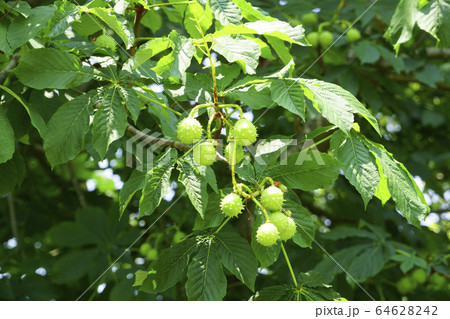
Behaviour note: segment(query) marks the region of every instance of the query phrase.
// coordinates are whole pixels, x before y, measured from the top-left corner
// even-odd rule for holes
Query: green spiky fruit
[[[207,141],[195,146],[193,152],[194,161],[199,165],[205,166],[209,166],[213,164],[215,162],[216,158],[216,150],[213,143],[208,141]]]
[[[224,153],[226,158],[230,164],[230,165],[234,165],[242,161],[244,157],[244,151],[242,146],[238,145],[235,144],[237,143],[231,143],[226,146],[225,151]],[[233,144],[236,149],[235,161],[236,162],[232,163],[232,156],[231,152]]]
[[[109,35],[105,34],[101,34],[95,41],[95,45],[99,46],[100,47],[104,47],[109,48],[113,50],[116,50],[116,43],[113,38]]]
[[[301,18],[302,24],[306,25],[310,25],[317,24],[318,20],[316,14],[312,12],[304,14],[303,14]]]
[[[238,194],[232,193],[230,193],[223,198],[221,202],[221,209],[224,214],[229,217],[234,217],[240,214],[243,208],[243,203],[241,198]]]
[[[177,131],[177,139],[181,142],[187,144],[191,144],[196,141],[200,139],[202,135],[202,127],[200,123],[195,119],[191,117],[188,117],[184,119],[178,124]]]
[[[186,235],[185,233],[181,231],[177,231],[174,235],[172,239],[173,243],[175,244],[179,243],[185,239]]]
[[[267,209],[271,211],[281,211],[281,210],[283,203],[283,193],[279,188],[274,186],[270,186],[263,191],[261,195],[261,204]]]
[[[270,246],[274,245],[279,238],[279,233],[276,227],[276,226],[269,222],[266,222],[259,227],[256,234],[256,238],[258,242],[259,243],[264,246]]]
[[[360,31],[358,29],[352,28],[348,30],[346,34],[346,37],[349,42],[355,42],[359,40],[360,40],[361,36]]]
[[[411,276],[414,281],[419,284],[421,284],[425,283],[427,276],[427,274],[425,270],[423,269],[417,269],[413,271]]]
[[[144,243],[140,246],[139,251],[140,255],[145,256],[149,253],[148,252],[152,249],[152,246],[148,243]]]
[[[275,225],[279,232],[280,238],[281,240],[286,241],[293,237],[295,235],[296,231],[296,225],[293,219],[280,212],[278,212],[270,214],[269,218],[271,223]]]
[[[308,34],[306,38],[307,38],[308,42],[314,47],[317,47],[319,43],[319,33],[317,32],[312,32]]]
[[[238,145],[246,146],[252,144],[256,141],[257,135],[257,131],[255,126],[249,121],[245,119],[239,119],[235,124],[231,132],[232,136],[236,141]]]
[[[153,248],[151,249],[150,249],[146,255],[146,259],[152,261],[157,259],[158,257],[158,250],[154,248]]]
[[[330,47],[332,44],[334,40],[334,38],[331,32],[327,31],[324,31],[320,33],[319,38],[319,42],[322,48],[326,49]]]

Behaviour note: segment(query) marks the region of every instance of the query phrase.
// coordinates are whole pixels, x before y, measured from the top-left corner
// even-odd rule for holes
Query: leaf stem
[[[296,287],[298,287],[298,284],[292,268],[289,258],[282,242],[281,243],[281,248],[283,253],[286,260],[286,262],[290,271],[293,281]]]
[[[219,227],[214,233],[215,234],[217,234],[228,222],[231,218],[231,216],[227,218]]]
[[[316,146],[319,145],[324,142],[328,140],[332,137],[332,134],[329,135],[321,140],[309,146],[301,151],[302,152],[303,152],[307,151]]]

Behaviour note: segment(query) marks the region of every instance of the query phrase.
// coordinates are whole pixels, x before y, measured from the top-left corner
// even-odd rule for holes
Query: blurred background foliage
[[[432,211],[419,230],[396,213],[391,201],[383,207],[378,200],[371,201],[365,211],[361,197],[342,175],[331,188],[310,192],[298,192],[303,204],[313,213],[317,231],[316,242],[311,249],[301,249],[291,243],[287,247],[295,273],[319,270],[341,295],[349,300],[370,300],[369,296],[356,285],[351,277],[358,281],[375,300],[449,300],[450,177],[450,84],[450,52],[448,48],[436,48],[436,39],[415,26],[412,38],[401,46],[397,57],[392,46],[384,36],[399,1],[379,1],[354,24],[363,37],[355,43],[349,43],[344,36],[325,53],[320,47],[294,47],[291,52],[295,62],[294,75],[320,79],[338,84],[352,93],[376,115],[383,133],[382,139],[361,120],[361,130],[372,140],[383,143],[390,152],[407,167],[424,193]],[[118,191],[131,174],[124,144],[116,143],[111,146],[106,160],[100,161],[88,142],[87,150],[68,164],[51,169],[42,151],[42,145],[25,112],[11,96],[0,102],[9,105],[7,115],[13,124],[14,133],[20,140],[15,157],[8,167],[2,166],[0,172],[0,243],[0,300],[75,300],[101,275],[101,279],[82,298],[92,300],[186,300],[183,282],[159,295],[148,295],[132,287],[136,270],[146,269],[157,252],[141,247],[146,242],[158,252],[171,245],[177,232],[189,233],[194,226],[196,214],[187,197],[176,202],[162,218],[157,219],[180,193],[175,182],[154,214],[137,220],[139,202],[135,199],[119,221]],[[353,22],[371,5],[372,1],[354,0],[345,1],[343,7],[338,0],[296,0],[266,1],[250,0],[252,4],[293,25],[301,24],[303,14],[315,12],[318,22],[304,26],[307,34],[318,30],[320,23],[332,22],[322,28],[331,32],[336,40],[343,32],[348,22]],[[314,129],[327,124],[321,116],[313,117],[305,123],[289,112],[278,109],[269,110],[258,122],[260,137],[269,137],[275,134],[303,136]],[[182,14],[170,6],[144,15],[139,37],[161,36],[175,30],[183,34],[185,30],[177,23]],[[40,94],[22,96],[39,110],[46,122],[66,98],[45,90]],[[289,274],[282,259],[267,269],[261,269],[256,282],[256,289],[290,282]],[[226,300],[248,299],[253,293],[235,278],[230,276]],[[61,44],[72,50],[84,50],[87,56],[95,50],[94,40],[100,33],[95,30],[81,38],[85,41]],[[261,59],[257,73],[263,75],[272,74],[285,66],[280,59]],[[156,128],[160,120],[157,114],[150,111],[139,118],[141,127]],[[249,236],[246,213],[235,224],[243,236]],[[332,262],[318,245],[334,256],[349,273],[344,272]],[[131,249],[126,250],[152,222],[156,224]],[[48,5],[54,1],[26,1],[32,7]],[[0,70],[8,64],[9,56],[0,53]],[[7,86],[20,91],[21,84],[13,79]],[[216,169],[217,177],[227,174],[225,165]],[[17,182],[18,186],[2,184],[12,176]],[[86,20],[71,22],[74,30]],[[264,111],[249,111],[255,119]],[[329,145],[323,142],[319,150],[327,152]],[[218,177],[220,187],[228,186]],[[102,273],[119,258],[108,272]]]

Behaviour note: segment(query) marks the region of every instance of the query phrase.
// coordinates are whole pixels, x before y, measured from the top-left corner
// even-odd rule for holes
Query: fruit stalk
[[[297,288],[298,286],[298,284],[295,276],[289,259],[286,251],[282,242],[280,243],[282,251],[284,256],[289,269],[294,283]]]

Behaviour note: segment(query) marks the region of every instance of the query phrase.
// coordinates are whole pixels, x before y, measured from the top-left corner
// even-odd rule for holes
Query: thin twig
[[[78,181],[74,173],[71,160],[70,161],[66,163],[69,173],[71,177],[72,183],[75,189],[81,208],[85,209],[87,206],[86,200],[82,192]]]
[[[5,78],[6,78],[7,74],[10,70],[14,68],[18,65],[20,58],[19,54],[14,54],[11,58],[10,62],[0,73],[0,83],[2,83]]]
[[[184,151],[190,150],[193,146],[186,144],[182,143],[161,137],[156,137],[148,135],[139,130],[130,124],[127,124],[127,131],[132,134],[138,139],[146,142],[152,144],[159,146],[167,146],[175,148]],[[216,152],[216,160],[223,162],[228,163],[227,159],[220,154]]]

